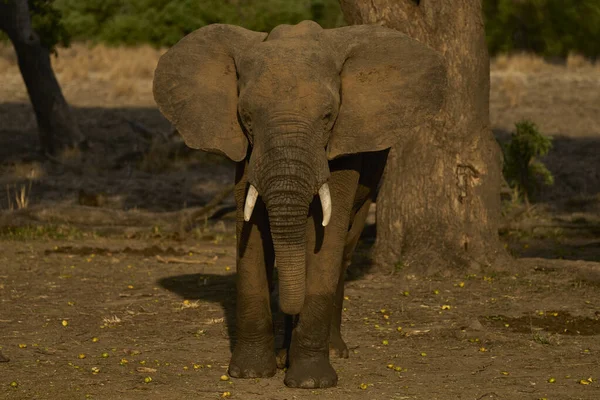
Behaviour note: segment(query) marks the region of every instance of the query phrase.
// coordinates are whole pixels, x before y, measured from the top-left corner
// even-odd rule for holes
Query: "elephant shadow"
[[[184,299],[192,301],[197,300],[204,302],[215,303],[220,304],[224,312],[224,321],[230,341],[230,347],[232,351],[235,341],[235,311],[236,305],[235,286],[235,274],[222,275],[195,273],[165,277],[157,281],[158,285],[165,289],[174,293]]]
[[[191,301],[196,300],[218,304],[221,306],[224,312],[224,321],[229,339],[230,343],[230,351],[233,351],[236,340],[236,274],[231,274],[227,275],[205,274],[198,273],[196,274],[186,274],[167,277],[157,281],[159,286],[176,294],[182,298]],[[283,343],[284,325],[283,314],[279,311],[275,294],[271,293],[271,306],[276,339],[276,343],[279,347]]]

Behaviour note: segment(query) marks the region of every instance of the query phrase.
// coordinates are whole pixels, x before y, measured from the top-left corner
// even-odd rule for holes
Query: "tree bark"
[[[501,206],[500,195],[502,158],[500,149],[491,132],[489,117],[489,65],[480,0],[339,0],[346,19],[349,24],[380,24],[404,33],[439,51],[445,58],[448,73],[449,89],[445,104],[435,120],[420,127],[405,137],[391,150],[377,203],[377,237],[373,253],[375,264],[384,267],[413,267],[419,272],[432,273],[451,268],[477,268],[506,262],[508,258],[498,236]]]
[[[85,139],[69,106],[64,98],[51,66],[49,50],[42,45],[39,37],[32,28],[27,0],[0,0],[0,30],[6,32],[14,47],[18,58],[18,64],[30,98],[36,117],[42,151],[53,155],[65,147],[78,147],[85,143]]]

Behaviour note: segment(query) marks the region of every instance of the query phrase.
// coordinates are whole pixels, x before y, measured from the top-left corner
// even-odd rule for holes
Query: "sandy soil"
[[[492,66],[491,117],[496,135],[502,142],[519,118],[530,118],[554,138],[555,147],[544,160],[557,182],[540,193],[540,201],[531,210],[507,203],[501,234],[512,254],[523,257],[508,271],[491,270],[479,275],[451,274],[426,278],[399,271],[390,276],[370,271],[366,261],[373,238],[366,234],[349,276],[343,334],[352,351],[349,360],[332,360],[340,376],[338,388],[316,391],[285,388],[282,370],[272,379],[222,381],[235,339],[234,303],[235,246],[230,196],[225,194],[233,179],[233,165],[222,158],[189,151],[175,138],[168,137],[170,127],[153,105],[150,88],[152,69],[160,52],[149,49],[90,49],[80,45],[62,52],[55,64],[62,86],[90,143],[90,151],[68,153],[51,162],[38,154],[35,120],[10,49],[0,48],[0,183],[6,194],[0,197],[0,399],[215,399],[228,396],[239,399],[582,399],[600,399],[600,163],[599,68],[580,61],[563,66],[546,65],[538,59],[496,60]],[[225,197],[209,210],[202,208],[219,194]],[[281,341],[280,315],[277,332]]]

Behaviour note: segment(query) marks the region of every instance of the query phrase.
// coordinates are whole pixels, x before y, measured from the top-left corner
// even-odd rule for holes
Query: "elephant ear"
[[[421,43],[397,31],[376,25],[360,25],[327,30],[322,35],[327,38],[335,55],[336,49],[341,73],[341,103],[338,115],[328,145],[327,152],[329,160],[345,154],[383,150],[392,147],[399,138],[417,126],[427,121],[437,113],[443,104],[447,84],[444,60],[440,54]]]
[[[153,92],[155,100],[164,116],[176,127],[189,147],[222,154],[235,161],[241,161],[246,157],[248,142],[238,122],[237,115],[237,78],[235,59],[255,44],[264,40],[267,34],[248,30],[237,26],[214,24],[199,29],[186,36],[173,46],[160,58],[154,75]]]

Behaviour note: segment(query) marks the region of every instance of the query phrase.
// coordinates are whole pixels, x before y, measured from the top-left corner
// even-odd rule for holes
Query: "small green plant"
[[[28,225],[24,226],[10,226],[0,227],[0,240],[15,241],[42,240],[68,240],[79,239],[85,236],[84,233],[75,227],[66,225]]]
[[[399,273],[406,269],[407,266],[403,260],[399,259],[394,265],[394,269],[392,272],[392,274],[397,273]]]
[[[555,182],[551,173],[542,162],[536,158],[546,155],[552,147],[552,139],[540,133],[534,122],[524,120],[515,124],[516,131],[512,133],[510,142],[503,146],[504,160],[503,174],[508,184],[513,190],[515,195],[519,200],[523,200],[528,205],[530,200],[534,197],[540,181],[546,185],[551,185]]]

